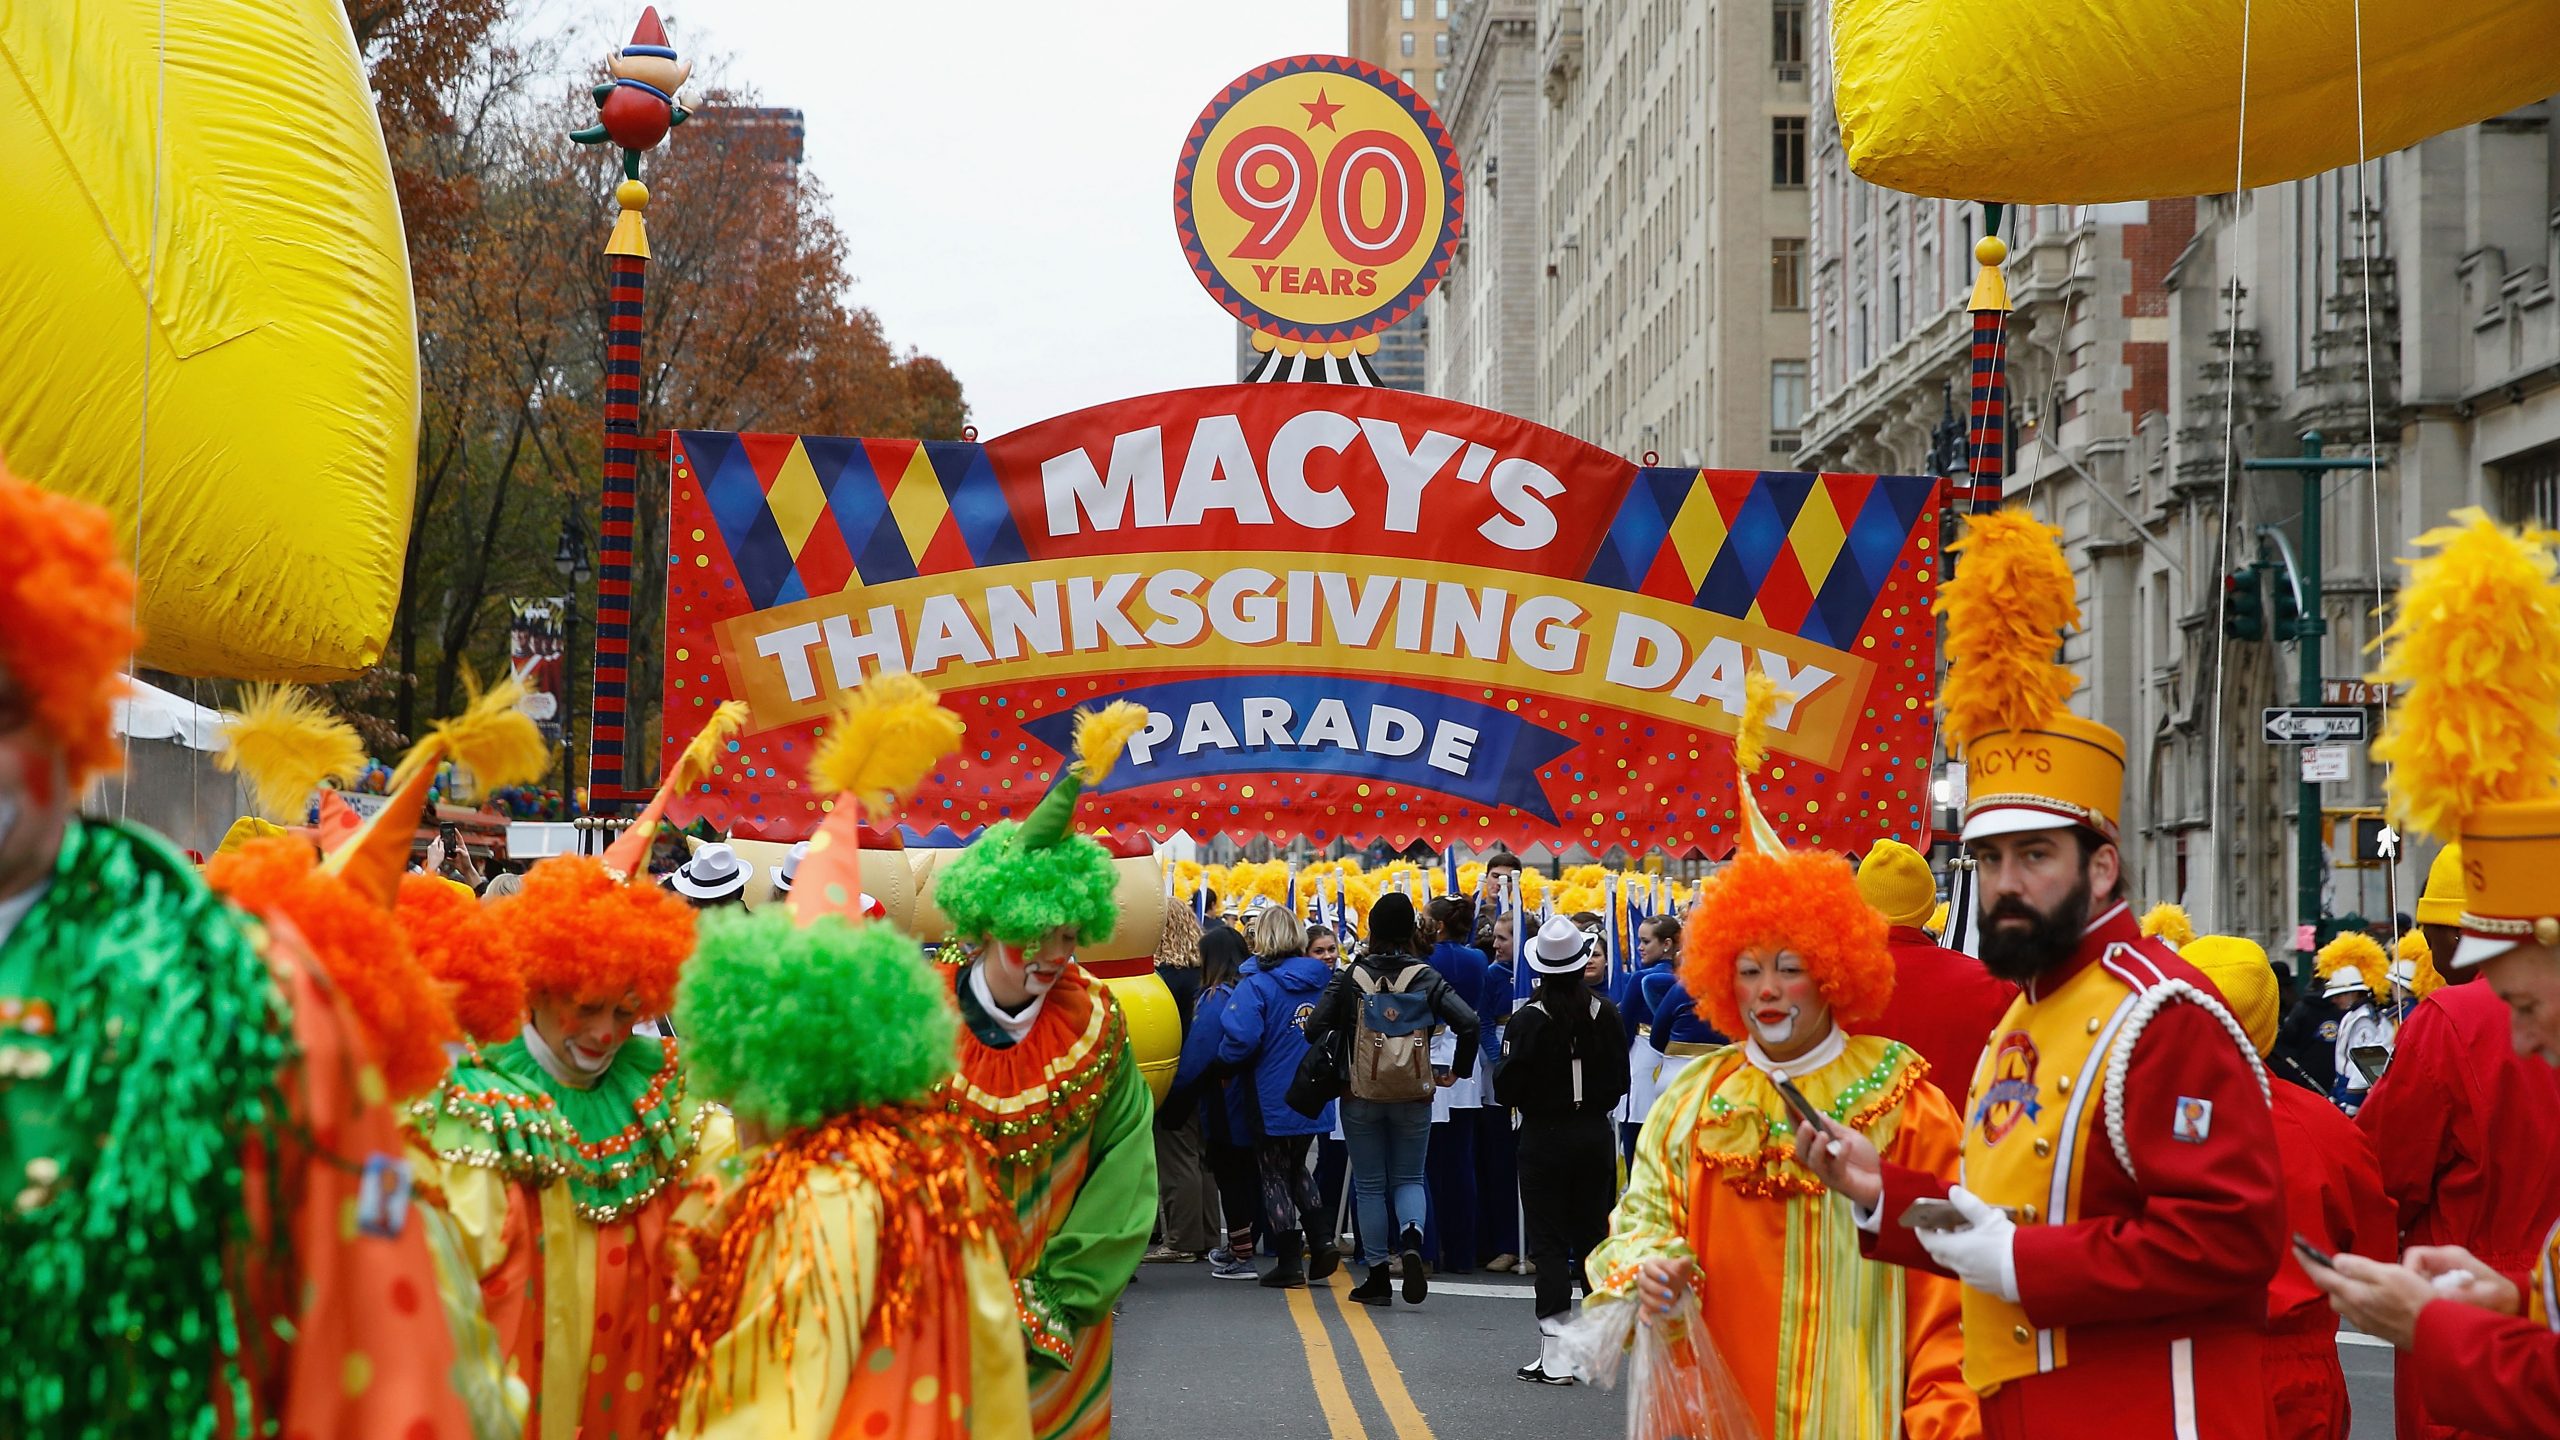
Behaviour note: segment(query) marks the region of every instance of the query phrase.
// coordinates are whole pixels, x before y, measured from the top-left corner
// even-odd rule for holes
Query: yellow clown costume
[[[1847,863],[1833,856],[1785,851],[1753,800],[1749,777],[1756,770],[1776,686],[1758,672],[1750,675],[1736,767],[1746,835],[1743,852],[1705,887],[1683,927],[1683,983],[1721,1031],[1750,1037],[1736,994],[1736,968],[1747,951],[1773,966],[1783,951],[1800,959],[1832,1011],[1831,1031],[1808,1052],[1776,1063],[1754,1038],[1708,1053],[1682,1071],[1660,1097],[1638,1136],[1631,1179],[1604,1242],[1588,1257],[1595,1316],[1611,1303],[1632,1303],[1639,1266],[1652,1259],[1694,1260],[1702,1320],[1760,1432],[1768,1440],[1954,1440],[1979,1434],[1976,1401],[1961,1378],[1956,1285],[1940,1276],[1864,1264],[1851,1216],[1793,1156],[1797,1127],[1772,1078],[1783,1074],[1834,1122],[1869,1137],[1886,1157],[1920,1172],[1953,1176],[1960,1124],[1917,1051],[1881,1036],[1853,1033],[1883,1014],[1896,978],[1885,922],[1866,902]]]
[[[968,1122],[935,1099],[957,1062],[960,1021],[946,986],[913,939],[862,912],[859,814],[907,792],[961,737],[961,722],[912,676],[891,673],[861,686],[832,723],[812,770],[815,787],[838,798],[799,866],[788,908],[708,918],[679,995],[678,1018],[698,1084],[730,1104],[747,1132],[765,1134],[695,1245],[703,1271],[673,1310],[674,1357],[646,1435],[767,1440],[896,1434],[916,1440],[1028,1440],[1029,1386],[1009,1267],[1014,1211],[991,1182],[992,1156]]]

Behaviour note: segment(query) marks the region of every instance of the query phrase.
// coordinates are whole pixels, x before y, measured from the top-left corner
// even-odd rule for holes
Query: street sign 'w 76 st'
[[[2309,744],[2327,741],[2364,741],[2367,737],[2367,711],[2357,707],[2295,707],[2266,707],[2262,712],[2263,739],[2269,744]]]

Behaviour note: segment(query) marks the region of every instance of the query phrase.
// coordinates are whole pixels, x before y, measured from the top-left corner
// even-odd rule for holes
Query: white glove
[[[1919,1241],[1937,1263],[1967,1285],[2015,1304],[2019,1298],[2014,1259],[2015,1224],[2007,1215],[1960,1185],[1951,1189],[1947,1197],[1968,1222],[1965,1228],[1945,1231],[1919,1230]]]

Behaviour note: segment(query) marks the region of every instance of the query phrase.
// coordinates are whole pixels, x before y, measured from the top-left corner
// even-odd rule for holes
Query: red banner
[[[1074,709],[1121,697],[1147,705],[1151,723],[1084,812],[1094,823],[1172,834],[1449,841],[1725,855],[1736,832],[1730,739],[1754,665],[1797,697],[1780,708],[1760,803],[1792,843],[1858,850],[1885,835],[1925,844],[1937,569],[1937,482],[1919,477],[1640,468],[1554,430],[1432,397],[1355,387],[1271,383],[1175,392],[1084,410],[976,445],[684,431],[673,448],[666,724],[670,756],[718,700],[747,699],[753,727],[709,783],[676,807],[759,839],[807,835],[824,809],[803,774],[819,726],[846,689],[886,667],[921,674],[969,724],[965,745],[909,806],[908,826],[966,833],[1035,804],[1062,760]]]

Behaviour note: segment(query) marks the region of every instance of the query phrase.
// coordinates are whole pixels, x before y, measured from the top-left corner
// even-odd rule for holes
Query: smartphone
[[[1783,1100],[1800,1125],[1819,1134],[1828,1133],[1829,1123],[1794,1084],[1782,1074],[1773,1073],[1771,1077]]]
[[[1911,1202],[1905,1209],[1899,1222],[1903,1227],[1916,1230],[1945,1231],[1966,1229],[1971,1223],[1949,1199],[1923,1198]],[[1995,1208],[2015,1223],[2019,1223],[2021,1212],[2014,1206],[1996,1206]]]
[[[2333,1256],[2319,1248],[2297,1231],[2292,1238],[2292,1248],[2305,1265],[2315,1265],[2325,1269],[2335,1269],[2335,1261]]]

